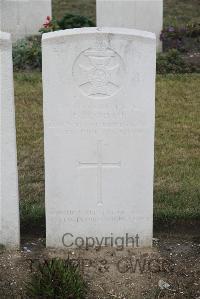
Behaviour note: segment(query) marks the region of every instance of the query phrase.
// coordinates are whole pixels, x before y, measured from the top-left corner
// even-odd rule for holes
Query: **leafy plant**
[[[84,299],[86,294],[87,287],[77,268],[70,259],[65,260],[57,259],[52,259],[50,260],[46,260],[43,262],[39,262],[37,266],[36,272],[33,274],[31,282],[28,283],[27,288],[27,292],[28,298],[47,298],[51,299],[55,298],[66,299]]]
[[[172,49],[167,52],[158,54],[157,59],[157,73],[163,74],[170,73],[190,73],[194,71],[195,71],[194,67],[188,63],[186,63],[182,56],[180,52],[175,49]]]
[[[61,30],[62,29],[78,28],[85,27],[94,27],[95,25],[91,20],[84,16],[71,14],[65,14],[63,18],[59,21],[58,20],[58,24]]]
[[[42,56],[41,49],[41,36],[31,36],[16,42],[13,47],[13,59],[14,69],[17,70],[39,69],[41,69]]]
[[[31,36],[24,39],[18,41],[14,44],[13,49],[13,62],[15,71],[22,70],[28,70],[37,69],[41,70],[42,66],[41,40],[41,35],[37,35],[35,36]],[[41,33],[47,33],[52,31],[56,31],[62,29],[86,27],[94,26],[94,23],[86,17],[78,15],[67,14],[59,21],[54,18],[47,17],[43,26],[39,31]]]
[[[46,20],[39,32],[44,33],[50,32],[53,31],[68,29],[74,28],[89,27],[95,26],[95,25],[91,20],[84,16],[71,14],[67,13],[68,14],[65,14],[61,20],[57,20],[54,18],[51,19],[48,15],[46,19]]]

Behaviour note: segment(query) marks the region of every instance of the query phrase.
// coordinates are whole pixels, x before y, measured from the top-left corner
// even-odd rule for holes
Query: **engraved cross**
[[[100,207],[101,206],[103,205],[102,186],[102,170],[105,168],[120,168],[121,166],[121,161],[115,162],[103,162],[102,151],[102,140],[99,140],[97,144],[97,162],[80,162],[79,160],[79,167],[82,168],[96,168],[97,170],[97,203]]]

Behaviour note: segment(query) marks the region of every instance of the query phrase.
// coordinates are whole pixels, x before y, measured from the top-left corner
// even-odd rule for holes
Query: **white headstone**
[[[12,47],[10,34],[0,32],[0,149],[1,153],[0,164],[0,243],[10,248],[14,248],[19,246],[19,210],[18,187],[17,162],[16,149],[15,117],[13,83],[12,54]]]
[[[96,0],[97,26],[116,27],[134,28],[135,29],[143,30],[155,33],[157,38],[157,51],[162,51],[162,43],[160,40],[160,34],[162,30],[163,24],[163,0]]]
[[[64,247],[69,240],[62,243],[63,235],[70,233],[75,239],[78,235],[84,238],[91,236],[99,238],[113,236],[114,238],[129,235],[134,236],[138,234],[140,239],[140,246],[151,246],[152,234],[153,200],[154,137],[155,68],[156,62],[156,42],[154,34],[130,29],[110,28],[83,28],[56,32],[43,35],[43,70],[44,104],[46,188],[46,220],[47,246],[54,247]]]
[[[3,31],[8,32],[12,34],[12,40],[15,41],[22,38],[26,36],[38,34],[39,29],[42,27],[45,22],[47,16],[51,16],[51,0],[0,0],[0,30]]]

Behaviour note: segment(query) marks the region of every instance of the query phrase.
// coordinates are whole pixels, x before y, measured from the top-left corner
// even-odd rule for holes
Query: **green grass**
[[[200,22],[200,0],[164,0],[164,25],[173,25],[177,24],[177,25],[181,26],[187,23]],[[53,0],[53,14],[56,18],[60,18],[66,13],[70,13],[83,15],[88,17],[95,22],[96,18],[96,0]]]
[[[156,112],[155,177],[154,200],[155,204],[154,209],[155,219],[167,221],[174,219],[194,220],[200,217],[200,190],[199,186],[200,168],[200,160],[199,156],[200,146],[200,136],[199,132],[200,124],[200,104],[199,100],[200,90],[200,75],[193,74],[191,75],[178,75],[158,76],[157,83]],[[19,183],[21,203],[21,210],[22,228],[25,229],[30,226],[44,228],[44,165],[43,142],[42,103],[42,95],[41,74],[35,72],[25,74],[16,72],[15,77],[16,111],[19,175]]]
[[[82,299],[86,298],[87,286],[81,275],[77,266],[74,262],[69,259],[64,260],[60,259],[50,259],[38,263],[37,267],[32,275],[31,280],[27,285],[27,294],[28,298],[45,298],[52,299],[56,298],[65,299]]]
[[[22,224],[23,229],[28,229],[36,227],[37,229],[38,223],[44,229],[44,164],[43,141],[42,101],[42,93],[41,74],[39,73],[22,74],[18,73],[15,77],[15,89],[17,136],[18,156],[19,178],[19,188],[21,200],[20,205]]]
[[[164,0],[164,25],[177,25],[181,27],[188,23],[200,22],[200,1],[198,0]]]
[[[155,175],[155,190],[154,194],[155,204],[155,217],[158,219],[197,219],[200,215],[200,190],[199,186],[200,168],[200,160],[199,156],[200,148],[200,137],[199,133],[200,123],[200,104],[199,100],[200,90],[200,75],[169,75],[165,77],[158,77],[157,85],[156,114],[156,152]]]

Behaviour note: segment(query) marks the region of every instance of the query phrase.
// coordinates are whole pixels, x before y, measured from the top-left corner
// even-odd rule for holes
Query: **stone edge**
[[[102,34],[100,33],[108,34],[112,34],[121,35],[129,37],[135,37],[147,39],[154,41],[156,41],[156,36],[155,34],[150,32],[133,29],[122,28],[118,27],[112,28],[114,27],[91,27],[87,28],[78,28],[62,30],[57,31],[53,32],[45,33],[42,36],[42,43],[50,42],[57,39],[71,36],[84,34],[86,35],[95,34]]]

